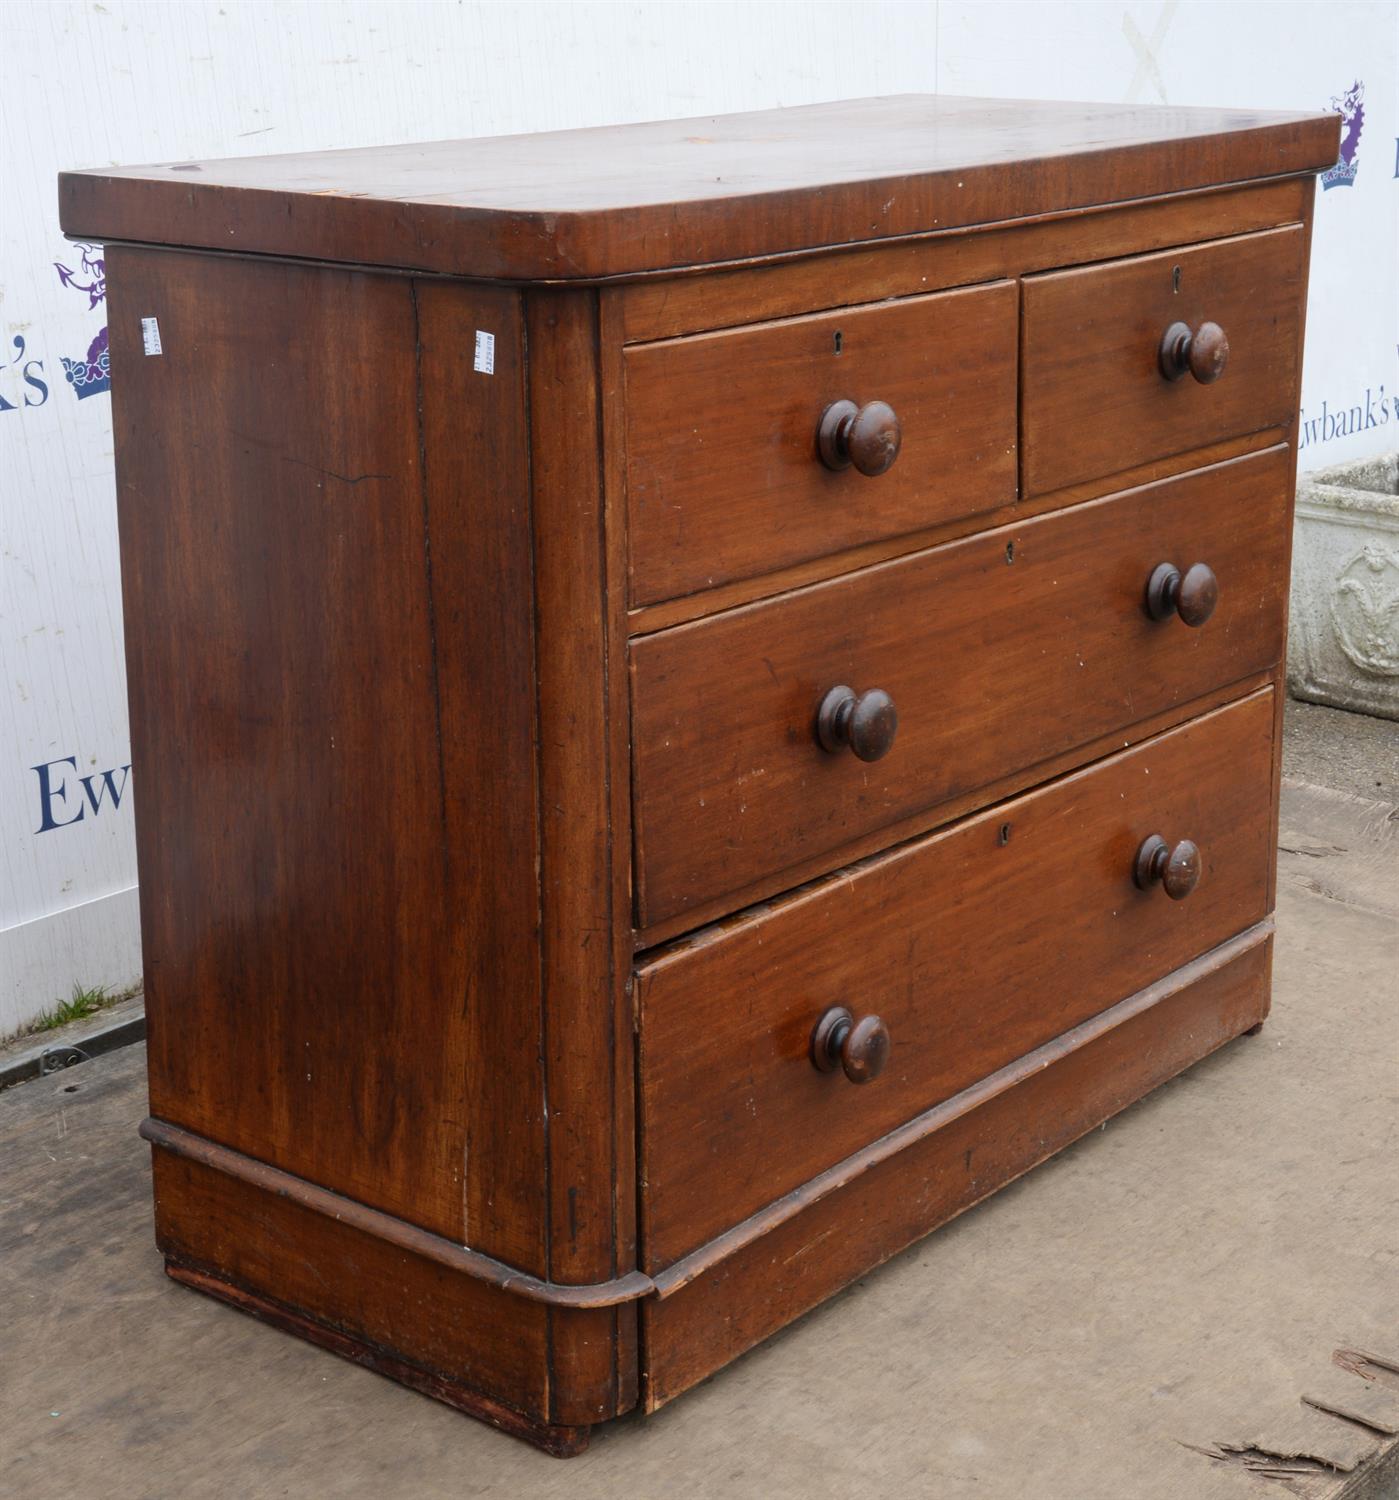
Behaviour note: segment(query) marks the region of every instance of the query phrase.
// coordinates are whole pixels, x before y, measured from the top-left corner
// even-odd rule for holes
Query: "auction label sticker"
[[[163,351],[157,317],[152,316],[141,319],[142,339],[145,356],[161,355]]]
[[[495,334],[477,329],[475,333],[474,371],[494,375]]]

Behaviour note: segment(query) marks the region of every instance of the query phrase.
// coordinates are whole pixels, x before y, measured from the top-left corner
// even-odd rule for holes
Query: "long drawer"
[[[1262,1021],[1268,1012],[1272,938],[1266,920],[1076,1028],[908,1125],[794,1194],[656,1275],[663,1294],[640,1302],[643,1399],[651,1411],[920,1237],[982,1200],[1195,1062]],[[1229,1087],[1223,1077],[1209,1087]]]
[[[1267,911],[1272,770],[1273,690],[1267,689],[1133,748],[667,951],[638,973],[644,1266],[653,1273],[877,1138],[1261,920]],[[879,1075],[858,1084],[849,1079],[842,1048],[828,1072],[812,1064],[813,1035],[832,1008],[842,1008],[872,1036],[888,1036],[887,1061]],[[1138,870],[1139,854],[1164,845],[1162,878]],[[877,1048],[852,1041],[848,1061],[857,1077]]]
[[[1288,450],[1282,447],[980,535],[632,642],[634,794],[638,922],[643,928],[819,857],[897,821],[1269,667],[1281,656],[1285,567],[1290,511]],[[1184,575],[1204,563],[1217,582],[1217,605],[1209,619],[1189,627],[1176,609],[1153,619],[1145,607],[1148,581],[1166,563]],[[893,745],[876,761],[818,739],[818,712],[838,686],[862,699],[868,732],[849,741],[865,755],[882,748],[876,693],[887,693],[898,716]],[[1193,582],[1185,599],[1202,603]]]
[[[648,603],[758,574],[875,539],[895,536],[1011,503],[1016,498],[1017,289],[1012,281],[1003,282],[631,347],[625,354],[627,475],[632,603]],[[823,461],[819,436],[823,415],[840,401],[872,426],[851,426],[852,438]],[[882,439],[901,438],[892,462]],[[887,470],[864,474],[872,459]]]
[[[1022,426],[1023,492],[1029,497],[1225,439],[1290,423],[1296,411],[1304,232],[1299,225],[1200,245],[1029,277],[1023,281]]]

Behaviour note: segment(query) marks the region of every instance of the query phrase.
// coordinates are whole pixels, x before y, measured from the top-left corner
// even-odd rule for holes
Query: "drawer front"
[[[639,973],[645,1269],[654,1272],[904,1122],[1209,950],[1266,915],[1271,825],[1273,691],[1266,690],[880,858],[661,956]],[[833,1006],[883,1020],[890,1044],[883,1072],[864,1084],[812,1066],[811,1039],[816,1022]],[[1199,847],[1199,881],[1188,894],[1170,900],[1161,884],[1138,888],[1133,875],[1140,846],[1154,835]]]
[[[1273,665],[1281,658],[1290,504],[1288,449],[1279,448],[986,533],[632,642],[634,784],[638,920],[643,928],[840,849],[853,840]],[[822,700],[843,685],[873,704],[872,690],[887,692],[899,717],[892,748],[880,760],[861,760],[849,748],[823,749],[815,731]],[[1163,562],[1185,571],[1201,561],[1218,577],[1218,605],[1206,623],[1190,629],[1175,615],[1153,620],[1144,607],[1147,580]]]
[[[632,603],[649,603],[773,570],[858,544],[897,535],[1008,504],[1015,499],[1017,293],[1013,282],[1000,283],[628,348],[625,353],[627,470]],[[827,408],[843,400],[862,410],[880,402],[891,408],[902,442],[893,464],[870,476],[855,465],[832,470],[822,459],[817,433]],[[852,455],[868,469],[883,451],[862,425],[852,443],[835,447],[833,463]],[[870,432],[887,429],[870,416]]]
[[[1214,243],[1026,278],[1023,284],[1023,493],[1037,495],[1236,436],[1292,423],[1298,402],[1299,323],[1305,270],[1303,229],[1294,226]],[[1176,379],[1163,370],[1162,338],[1178,324],[1192,335],[1189,344],[1170,343],[1181,357],[1164,361]],[[1229,347],[1222,371],[1218,373],[1219,341],[1208,331],[1196,337],[1207,323],[1222,331]]]
[[[651,1411],[918,1239],[1018,1177],[1267,1016],[1272,940],[1266,928],[1250,930],[1075,1030],[1073,1046],[1061,1052],[1053,1042],[1036,1057],[1041,1067],[959,1109],[925,1133],[912,1124],[911,1139],[813,1201],[777,1204],[763,1232],[716,1248],[705,1270],[687,1281],[684,1260],[659,1274],[669,1294],[639,1302],[643,1402]],[[1222,1078],[1205,1087],[1229,1087]]]

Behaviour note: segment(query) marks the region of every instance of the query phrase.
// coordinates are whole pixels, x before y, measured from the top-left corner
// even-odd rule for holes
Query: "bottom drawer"
[[[1264,922],[925,1115],[657,1278],[658,1295],[641,1301],[642,1396],[652,1411],[931,1230],[972,1206],[1207,1054],[1261,1022],[1268,1010],[1272,924]]]
[[[666,950],[638,972],[643,1266],[651,1275],[885,1134],[1255,924],[1268,912],[1272,777],[1273,690],[1264,691]],[[881,1020],[890,1045],[882,1073],[858,1086],[850,1080],[878,1049],[866,1026],[828,1072],[812,1064],[813,1030],[835,1008]],[[1140,851],[1155,837],[1170,868],[1140,889],[1135,878]]]

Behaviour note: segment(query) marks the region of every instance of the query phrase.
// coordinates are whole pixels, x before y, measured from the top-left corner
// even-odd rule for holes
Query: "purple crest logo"
[[[66,377],[79,400],[108,391],[110,387],[110,373],[108,343],[108,328],[104,326],[90,344],[85,358],[60,357]],[[81,266],[77,271],[56,260],[54,266],[62,285],[89,296],[89,310],[96,308],[105,300],[105,260],[102,247],[89,244],[81,244]]]
[[[88,244],[81,244],[77,247],[82,251],[81,270],[76,272],[56,260],[54,266],[63,285],[89,294],[89,309],[96,308],[105,298],[105,262],[101,247]],[[87,276],[87,282],[80,280],[79,276]]]
[[[72,359],[60,355],[61,363],[68,381],[72,385],[79,400],[110,390],[110,372],[108,342],[108,328],[104,326],[90,344],[85,359]]]
[[[1321,175],[1323,191],[1339,185],[1352,186],[1358,167],[1358,145],[1365,117],[1363,101],[1364,85],[1358,80],[1341,96],[1332,98],[1329,105],[1342,116],[1343,130],[1339,157],[1336,164]]]

